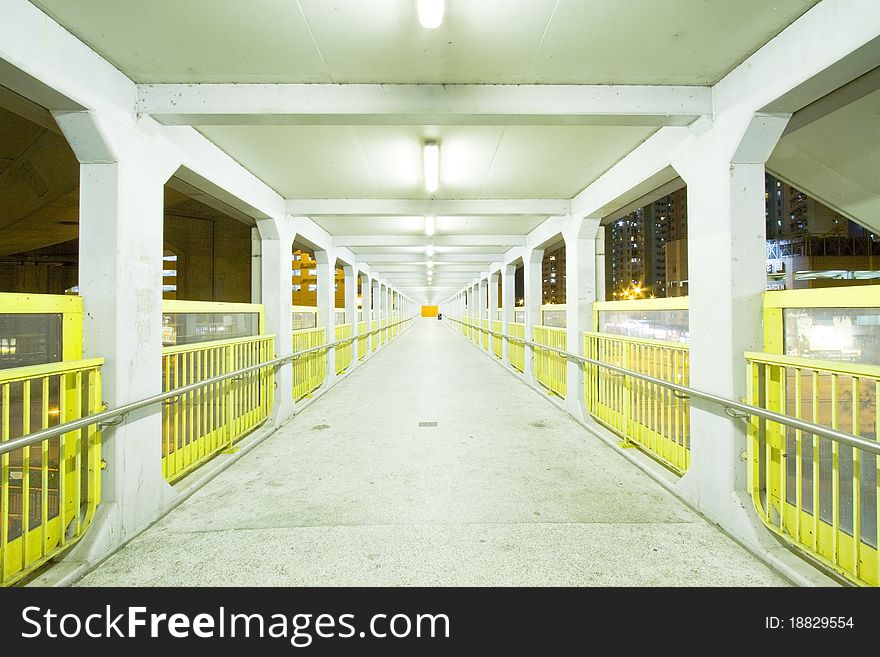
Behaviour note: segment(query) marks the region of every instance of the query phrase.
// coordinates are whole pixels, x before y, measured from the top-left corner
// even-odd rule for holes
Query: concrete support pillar
[[[494,330],[494,326],[498,313],[498,288],[500,277],[500,272],[491,273],[488,280],[488,303],[489,329]],[[489,350],[494,354],[494,337],[490,336],[489,345]]]
[[[383,315],[383,286],[379,280],[373,280],[373,321],[377,322],[377,328],[381,328],[381,323]],[[374,343],[377,349],[381,343],[380,337],[380,333],[376,333],[373,337]]]
[[[567,224],[563,234],[566,252],[566,348],[568,352],[580,355],[583,353],[583,332],[591,328],[592,306],[596,299],[596,236],[600,222],[600,218],[588,218],[572,217],[567,220]],[[584,369],[579,363],[569,360],[566,365],[566,409],[575,417],[584,421],[587,417],[584,394]]]
[[[485,322],[487,318],[487,314],[488,304],[487,300],[488,296],[488,280],[485,278],[481,278],[478,285],[478,325],[483,327],[483,322]],[[478,345],[482,347],[484,338],[484,333],[478,333]]]
[[[325,338],[328,343],[335,341],[335,255],[332,251],[315,249],[314,255],[317,265],[317,292],[318,326],[325,328]],[[332,384],[335,379],[335,349],[327,349],[326,354],[326,384]]]
[[[283,219],[265,219],[257,222],[257,228],[260,238],[261,299],[264,306],[265,331],[275,336],[275,357],[289,356],[292,352],[292,295],[291,282],[292,254],[295,231],[291,223]],[[283,425],[294,413],[292,367],[285,366],[275,370],[275,389],[273,414],[270,421],[276,426]]]
[[[152,140],[94,112],[55,113],[55,117],[80,163],[80,198],[79,285],[84,307],[83,330],[83,354],[85,358],[104,357],[102,398],[111,409],[161,393],[162,325],[163,186],[180,164],[157,150]],[[158,404],[127,414],[118,425],[103,428],[103,458],[108,466],[101,473],[102,502],[86,539],[76,547],[75,559],[94,560],[123,543],[153,522],[174,496],[173,489],[164,481],[161,468],[162,406]]]
[[[516,269],[515,265],[505,265],[501,273],[502,293],[501,317],[502,327],[502,333],[509,335],[509,325],[513,320],[513,312],[515,304],[515,273]],[[502,343],[502,362],[505,366],[509,366],[509,343],[505,339]]]
[[[391,317],[391,290],[387,283],[384,287],[383,298],[383,322],[386,326],[389,322]],[[386,330],[385,335],[385,342],[388,343],[390,339],[390,332]]]
[[[534,327],[541,324],[542,288],[542,272],[543,248],[525,250],[523,255],[524,277],[524,325],[525,340],[534,340]],[[531,384],[536,382],[534,374],[534,352],[533,347],[526,345],[524,356],[524,379]]]
[[[355,268],[351,265],[343,264],[344,278],[344,293],[345,315],[345,323],[351,324],[351,337],[356,338],[358,334],[357,282],[357,276]],[[350,371],[356,367],[359,361],[357,357],[357,339],[351,343],[351,359],[348,369]]]
[[[690,384],[694,388],[734,400],[742,399],[746,391],[746,368],[743,352],[762,349],[762,297],[766,288],[765,251],[764,165],[787,123],[788,117],[755,115],[713,130],[690,154],[673,163],[688,185],[690,300]],[[730,418],[721,408],[692,399],[690,427],[692,464],[679,485],[692,501],[711,518],[743,540],[760,543],[769,535],[759,525],[747,493],[747,471],[745,458],[747,426],[743,420]]]
[[[373,293],[373,282],[371,277],[367,274],[361,273],[362,305],[362,321],[366,322],[367,342],[366,354],[365,358],[369,358],[372,349],[373,337],[369,332],[371,328]]]

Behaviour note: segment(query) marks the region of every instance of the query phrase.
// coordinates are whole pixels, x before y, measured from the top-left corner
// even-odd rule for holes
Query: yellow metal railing
[[[88,528],[100,498],[101,442],[97,427],[93,425],[0,456],[0,585],[9,585],[28,575],[80,539]],[[100,359],[45,364],[0,370],[0,443],[102,411]]]
[[[248,373],[225,382],[199,389],[168,400],[162,405],[162,475],[170,482],[176,481],[224,450],[231,449],[234,442],[253,430],[268,418],[272,408],[274,393],[274,375],[272,367]],[[163,349],[162,364],[163,392],[168,392],[184,386],[267,361],[274,358],[274,336],[259,336],[246,338],[199,343]]]
[[[498,358],[502,358],[502,341],[503,339],[499,334],[492,337],[493,351],[494,355]],[[492,321],[492,330],[498,333],[502,332],[502,321]]]
[[[372,351],[376,351],[378,346],[380,342],[381,337],[380,333],[373,333],[372,346]],[[378,320],[373,320],[371,323],[371,330],[375,331],[379,328],[379,324]]]
[[[517,342],[509,341],[508,348],[508,354],[510,365],[514,368],[521,372],[524,372],[525,356],[524,344]],[[508,322],[508,328],[509,336],[517,338],[524,338],[524,324],[520,323]]]
[[[489,350],[489,334],[486,330],[481,333],[481,345],[484,350]],[[489,320],[483,319],[481,322],[481,327],[484,329],[489,329]]]
[[[585,395],[587,409],[597,420],[622,437],[625,443],[632,443],[677,473],[682,474],[688,469],[690,460],[689,421],[689,402],[667,388],[591,364],[585,364]],[[685,386],[689,385],[689,350],[686,344],[632,338],[592,332],[585,333],[584,357],[673,383]]]
[[[749,456],[749,486],[757,512],[764,523],[784,540],[854,582],[863,585],[880,586],[880,562],[877,549],[880,538],[879,478],[880,458],[860,449],[759,418],[753,418],[750,425]],[[880,427],[878,404],[880,397],[880,367],[760,353],[746,353],[749,368],[748,401],[752,405],[877,441]]]
[[[336,374],[340,374],[346,370],[351,364],[353,357],[352,358],[353,347],[352,342],[348,342],[335,346],[335,368]],[[338,341],[352,336],[352,324],[342,324],[335,327],[335,340]]]
[[[368,337],[367,333],[369,330],[369,322],[365,321],[360,321],[358,324],[358,359],[362,360],[366,357],[368,346]]]
[[[567,387],[567,359],[559,353],[541,349],[537,345],[534,349],[535,379],[550,391],[565,398]],[[563,350],[567,349],[567,334],[565,329],[545,326],[534,326],[534,343]]]
[[[322,349],[293,360],[293,397],[295,401],[306,397],[323,384],[326,376],[326,354]],[[293,331],[293,352],[296,353],[326,344],[325,328],[315,328]]]

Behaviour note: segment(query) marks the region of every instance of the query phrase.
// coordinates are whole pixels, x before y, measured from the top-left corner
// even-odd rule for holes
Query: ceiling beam
[[[333,246],[338,247],[402,247],[425,246],[430,243],[437,247],[494,246],[502,247],[521,246],[525,241],[525,235],[435,235],[431,237],[420,235],[346,235],[333,237]]]
[[[286,212],[292,215],[313,216],[422,216],[426,215],[441,216],[545,216],[570,214],[571,208],[571,199],[286,199]]]
[[[430,260],[436,263],[457,263],[490,262],[498,260],[502,255],[495,253],[436,253],[430,257],[423,253],[381,253],[359,252],[357,256],[359,260],[367,261],[372,265],[382,269],[381,265],[388,263],[410,263],[414,264],[423,263]]]
[[[137,87],[137,112],[148,114],[161,123],[168,125],[479,125],[487,126],[542,125],[686,126],[700,116],[712,113],[712,93],[709,87],[689,86],[603,85],[365,84],[228,84],[144,84]]]

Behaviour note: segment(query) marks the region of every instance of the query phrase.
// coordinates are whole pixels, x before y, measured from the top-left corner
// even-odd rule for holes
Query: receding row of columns
[[[126,126],[97,112],[57,112],[54,116],[81,164],[79,289],[83,300],[83,358],[103,358],[103,400],[110,409],[158,395],[162,392],[162,306],[163,204],[164,185],[183,164],[175,153],[133,126]],[[159,403],[128,414],[118,425],[103,427],[102,502],[87,537],[74,548],[73,559],[91,563],[141,531],[174,504],[179,494],[162,477],[161,461],[162,411]],[[265,332],[275,336],[276,358],[292,355],[292,301],[291,276],[293,247],[299,219],[281,214],[257,220],[253,240],[253,301],[264,306]],[[363,265],[345,262],[345,322],[352,325],[352,368],[358,367],[357,342],[359,331],[356,276],[362,277],[364,321],[397,321],[415,315],[417,304]],[[318,322],[325,330],[328,343],[336,340],[335,267],[340,255],[352,259],[348,251],[334,249],[328,236],[329,245],[315,244],[318,274]],[[279,426],[294,414],[292,367],[276,368],[275,404],[269,423]],[[325,388],[336,382],[335,349],[328,349]],[[369,336],[368,358],[375,336]]]
[[[789,116],[750,114],[740,118],[720,121],[671,163],[688,188],[690,363],[689,379],[691,387],[734,401],[746,397],[746,352],[763,349],[762,306],[766,285],[765,266],[764,165],[787,124]],[[566,251],[566,311],[567,351],[583,354],[583,332],[592,330],[592,303],[605,299],[604,262],[604,233],[600,217],[568,216],[551,219],[527,237],[525,248],[512,249],[504,259],[443,305],[445,313],[471,321],[494,318],[497,278],[502,282],[501,331],[508,335],[514,309],[514,273],[519,263],[524,269],[524,338],[532,341],[535,327],[541,323],[543,249],[563,237]],[[740,539],[757,546],[776,545],[756,517],[749,498],[746,458],[747,422],[729,416],[719,406],[692,399],[690,415],[691,466],[675,486],[687,499]],[[567,365],[567,395],[564,409],[586,424],[593,424],[584,401],[584,368],[571,360]],[[523,379],[534,386],[534,352],[526,346]],[[508,341],[503,341],[501,362],[509,367]]]

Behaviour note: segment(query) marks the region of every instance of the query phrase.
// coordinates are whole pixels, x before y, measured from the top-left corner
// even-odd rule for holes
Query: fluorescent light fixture
[[[428,236],[434,236],[436,224],[434,216],[425,216],[425,234]]]
[[[434,263],[431,261],[429,261],[425,264],[427,264],[427,268],[430,270],[433,269]]]
[[[434,255],[434,247],[431,243],[426,246],[426,255],[430,257]]]
[[[429,193],[433,193],[437,191],[439,187],[439,175],[440,157],[439,144],[435,141],[428,141],[423,144],[423,168],[425,187]]]
[[[440,26],[443,20],[445,5],[445,0],[417,0],[417,4],[419,19],[422,26],[427,29],[434,29]]]

